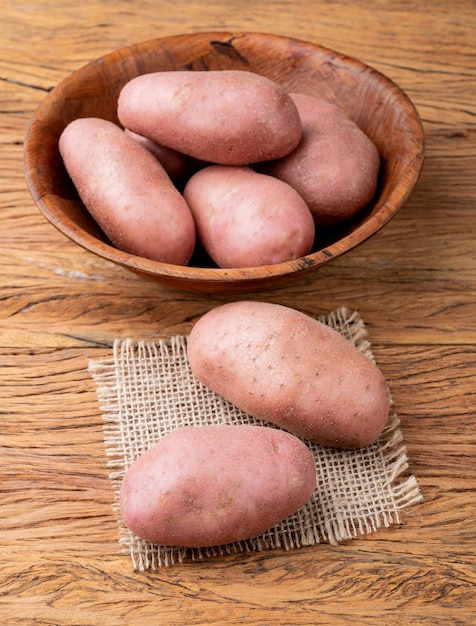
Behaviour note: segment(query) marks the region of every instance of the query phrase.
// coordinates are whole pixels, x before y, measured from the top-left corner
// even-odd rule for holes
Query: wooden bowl
[[[129,270],[172,287],[195,291],[232,293],[275,287],[304,276],[362,243],[387,223],[407,199],[418,179],[423,162],[424,140],[421,121],[411,101],[393,82],[375,70],[356,60],[315,44],[272,34],[213,32],[180,35],[151,40],[117,50],[79,69],[52,90],[36,111],[26,136],[24,158],[27,184],[34,200],[43,214],[59,231],[84,248]],[[58,138],[68,123],[78,117],[97,116],[116,122],[116,104],[119,92],[125,83],[137,75],[154,71],[183,70],[213,70],[242,69],[263,75],[292,91],[319,96],[341,107],[375,143],[382,158],[379,187],[374,202],[354,219],[339,227],[324,231],[317,237],[313,252],[304,257],[284,263],[243,269],[222,269],[213,267],[197,257],[189,267],[166,264],[128,254],[112,246],[81,203],[64,167],[58,149]]]

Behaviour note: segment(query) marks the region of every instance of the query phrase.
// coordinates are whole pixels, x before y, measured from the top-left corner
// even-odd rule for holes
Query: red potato
[[[254,172],[250,167],[242,166],[211,165],[194,174],[185,186],[183,193],[195,219],[198,237],[210,257],[222,268],[262,266],[291,260],[309,253],[314,242],[315,230],[313,218],[306,204],[293,188],[278,179]]]
[[[146,452],[137,458],[127,471],[120,488],[120,509],[123,520],[127,527],[139,537],[156,544],[185,547],[204,547],[225,544],[259,535],[302,507],[311,498],[316,486],[316,469],[313,455],[304,443],[288,433],[272,428],[247,425],[217,425],[200,427],[186,426],[172,431]]]
[[[284,89],[269,79],[251,72],[236,70],[217,71],[173,71],[149,73],[135,77],[124,86],[119,96],[117,110],[120,123],[134,132],[152,139],[160,144],[204,161],[222,164],[242,165],[281,157],[290,152],[299,142],[301,135],[301,123],[298,111],[292,99]]]
[[[127,136],[120,127],[106,120],[95,118],[81,118],[73,121],[64,129],[59,141],[59,147],[66,168],[84,204],[104,232],[115,246],[132,254],[172,264],[184,265],[189,262],[195,246],[196,236],[193,218],[184,198],[174,186],[164,169],[154,156],[132,138]]]
[[[179,187],[188,180],[192,174],[202,167],[207,165],[193,158],[161,145],[149,138],[140,135],[126,128],[124,132],[135,140],[155,156],[164,168],[171,179]]]
[[[374,144],[357,125],[338,106],[307,95],[291,93],[291,96],[299,111],[303,128],[301,141],[292,153],[276,161],[265,163],[257,169],[262,172],[275,176],[291,185],[303,198],[314,216],[317,226],[331,226],[350,218],[369,204],[376,192],[380,162],[378,150]]]
[[[288,307],[271,303],[242,301],[225,304],[206,313],[194,326],[190,334],[187,347],[190,366],[199,381],[251,416],[274,423],[299,436],[322,445],[345,449],[359,448],[372,443],[382,432],[389,414],[389,395],[384,377],[376,365],[336,331],[305,314]]]

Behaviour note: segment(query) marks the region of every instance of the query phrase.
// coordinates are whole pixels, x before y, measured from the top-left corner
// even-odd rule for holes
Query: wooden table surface
[[[476,505],[475,386],[476,364],[476,6],[473,0],[407,1],[403,0],[251,1],[109,0],[102,1],[40,0],[33,2],[1,2],[0,36],[0,612],[2,624],[81,625],[217,625],[236,624],[423,625],[476,623]],[[160,569],[152,573],[134,573],[128,555],[121,554],[104,451],[102,421],[93,382],[87,370],[87,359],[109,354],[114,338],[150,339],[188,331],[198,316],[232,296],[207,296],[168,290],[129,273],[77,247],[49,225],[36,208],[26,188],[22,162],[23,141],[30,118],[48,91],[75,69],[116,48],[155,37],[207,30],[257,31],[287,35],[321,44],[370,64],[400,84],[420,111],[426,134],[426,160],[417,188],[395,218],[372,239],[295,285],[253,296],[319,314],[343,306],[359,311],[366,322],[375,355],[391,387],[409,455],[411,471],[418,479],[424,501],[405,510],[401,524],[339,545],[240,555]]]

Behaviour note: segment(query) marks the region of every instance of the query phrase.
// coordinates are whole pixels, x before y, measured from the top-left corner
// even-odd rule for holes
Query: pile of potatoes
[[[253,267],[292,260],[311,252],[317,231],[352,217],[370,202],[375,193],[380,162],[376,146],[337,106],[304,94],[290,93],[266,78],[250,72],[232,70],[159,72],[138,76],[123,86],[117,105],[118,124],[97,117],[73,120],[60,135],[59,147],[65,166],[86,208],[115,246],[131,254],[181,266],[189,263],[199,242],[214,262],[222,268]],[[257,536],[303,506],[316,490],[316,466],[309,442],[345,449],[363,447],[377,439],[388,419],[389,399],[386,383],[377,367],[337,332],[299,311],[276,304],[242,301],[219,306],[202,317],[193,328],[186,347],[192,373],[203,384],[251,416],[273,426],[230,425],[177,428],[131,464],[121,485],[120,506],[123,522],[142,539],[164,545],[205,548]]]
[[[94,117],[76,119],[65,128],[60,137],[59,148],[66,168],[84,204],[114,246],[131,254],[177,265],[189,265],[198,241],[219,268],[253,267],[284,262],[306,255],[312,250],[317,229],[333,225],[353,216],[370,202],[376,191],[380,160],[375,144],[337,106],[308,95],[288,92],[276,83],[255,73],[237,70],[218,71],[173,71],[144,74],[129,81],[121,90],[117,104],[118,124]]]
[[[389,395],[385,379],[377,366],[335,330],[299,311],[282,305],[253,301],[238,301],[219,306],[205,314],[193,327],[187,342],[187,355],[192,372],[201,383],[256,419],[279,427],[242,425],[188,426],[177,428],[136,459],[125,473],[120,492],[120,506],[123,522],[139,537],[157,544],[187,547],[207,547],[250,538],[262,533],[305,505],[316,489],[316,466],[309,442],[344,449],[355,449],[370,444],[381,434],[389,415]]]

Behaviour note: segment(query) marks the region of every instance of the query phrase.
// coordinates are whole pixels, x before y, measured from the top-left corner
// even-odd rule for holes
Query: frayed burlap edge
[[[206,549],[187,549],[151,544],[140,539],[127,529],[121,519],[118,503],[120,485],[125,472],[135,458],[173,429],[186,424],[249,423],[276,427],[252,418],[206,388],[193,377],[186,356],[186,336],[176,336],[155,342],[115,341],[112,356],[89,361],[88,367],[96,386],[99,403],[103,417],[105,450],[115,499],[113,509],[118,522],[123,551],[129,554],[135,569],[142,571],[208,557],[217,557],[228,554],[267,550],[277,548],[291,549],[325,543],[335,544],[400,523],[400,512],[407,507],[421,501],[422,497],[415,476],[404,476],[408,468],[408,458],[397,415],[392,413],[380,438],[369,447],[345,452],[308,443],[316,461],[317,487],[312,499],[300,510],[260,536],[247,540]],[[319,319],[339,332],[370,359],[374,360],[364,323],[358,313],[341,308]]]

